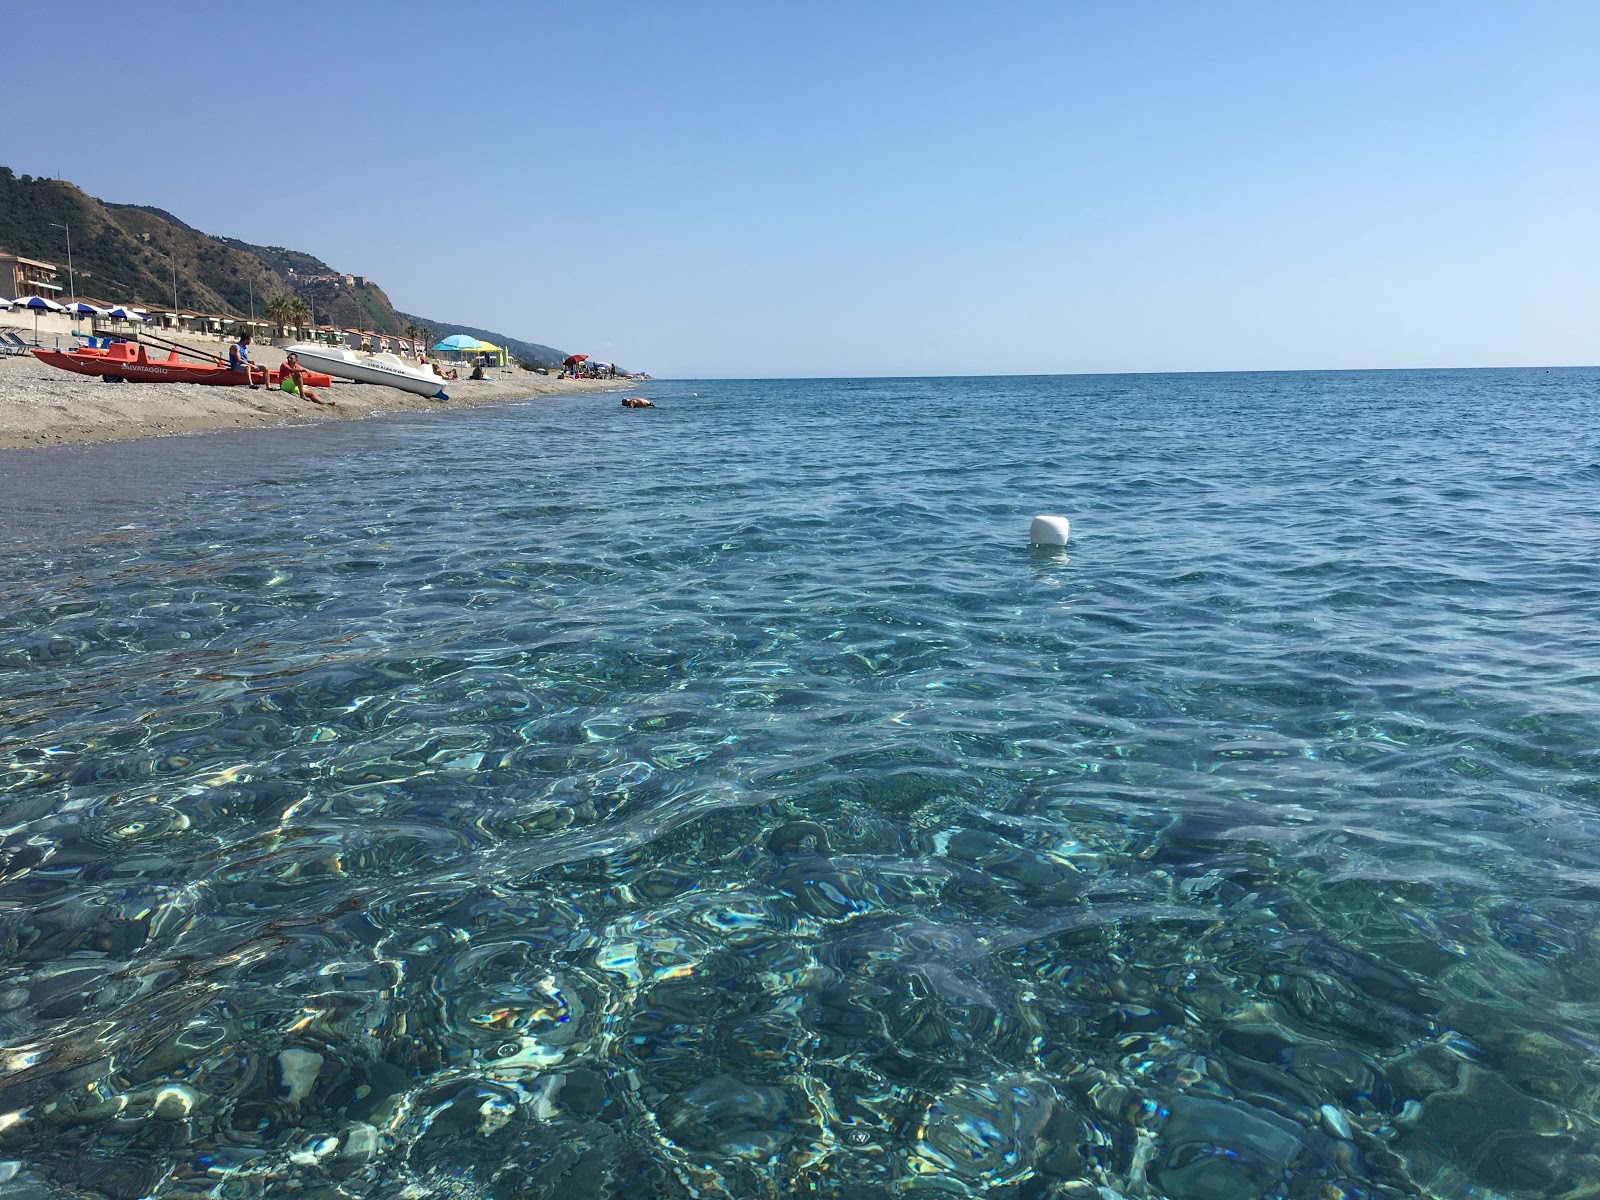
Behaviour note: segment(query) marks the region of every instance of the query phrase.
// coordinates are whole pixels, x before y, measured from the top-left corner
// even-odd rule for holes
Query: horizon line
[[[1034,372],[1001,372],[910,374],[786,375],[652,375],[653,382],[742,381],[769,381],[774,382],[807,381],[898,380],[946,379],[1119,377],[1126,376],[1282,374],[1383,373],[1461,371],[1589,370],[1600,369],[1600,363],[1473,366],[1343,367],[1203,369]]]

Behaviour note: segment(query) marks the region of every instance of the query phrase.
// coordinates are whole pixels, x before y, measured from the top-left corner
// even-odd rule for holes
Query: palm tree
[[[266,305],[266,312],[269,319],[273,321],[278,331],[278,336],[284,336],[288,325],[296,319],[295,305],[304,305],[297,297],[285,295],[272,298]]]
[[[291,297],[290,318],[296,327],[309,327],[312,319],[312,310],[305,300],[298,296]]]

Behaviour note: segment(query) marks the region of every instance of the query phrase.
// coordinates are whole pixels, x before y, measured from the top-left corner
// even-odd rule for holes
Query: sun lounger
[[[0,352],[8,356],[20,356],[28,354],[31,348],[29,343],[25,341],[13,331],[7,330],[0,330]]]

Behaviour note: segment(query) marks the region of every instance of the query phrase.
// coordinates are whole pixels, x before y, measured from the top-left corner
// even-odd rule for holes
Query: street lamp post
[[[72,302],[76,305],[75,280],[72,262],[72,254],[70,238],[70,222],[62,223],[52,223],[52,227],[62,228],[65,230],[69,271],[69,285]]]

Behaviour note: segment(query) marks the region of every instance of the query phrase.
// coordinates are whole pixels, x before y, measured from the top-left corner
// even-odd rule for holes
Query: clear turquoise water
[[[1090,1196],[1188,1200],[1571,1196],[1600,1178],[1600,370],[656,384],[657,413],[592,398],[333,426],[0,456],[0,1159],[27,1196],[691,1197]],[[1035,512],[1073,517],[1069,554],[1025,545]]]

